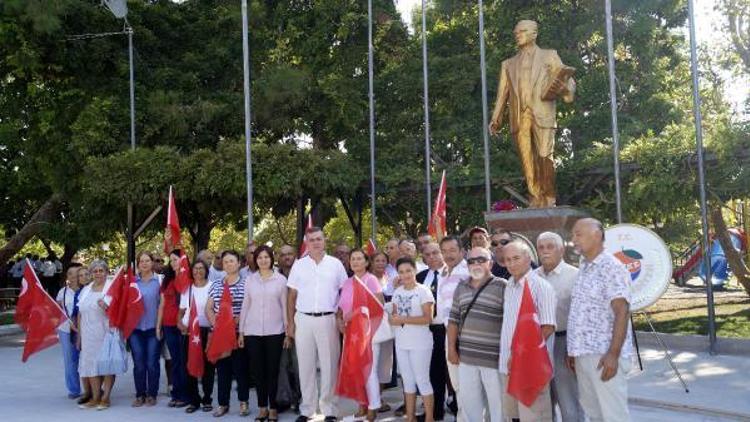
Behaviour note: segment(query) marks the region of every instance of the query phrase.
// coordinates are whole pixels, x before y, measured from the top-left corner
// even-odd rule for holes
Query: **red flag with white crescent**
[[[107,314],[110,322],[110,327],[119,329],[122,333],[123,339],[127,339],[138,324],[145,310],[142,296],[137,284],[135,276],[131,267],[125,268],[121,267],[118,271],[107,293],[111,298],[110,304],[107,310]]]
[[[308,253],[307,248],[306,234],[305,234],[301,245],[300,244],[299,252],[298,256],[301,258],[307,256]],[[312,228],[313,226],[312,213],[308,214],[307,224],[305,229],[305,233],[307,232],[307,230]]]
[[[189,287],[193,283],[192,272],[190,268],[190,263],[186,253],[182,251],[179,262],[179,268],[175,277],[175,286],[176,290],[180,293],[184,293]]]
[[[238,347],[237,342],[236,328],[233,317],[232,304],[232,297],[228,285],[224,282],[222,295],[211,338],[207,346],[206,354],[209,361],[215,363],[220,359],[230,355],[233,350]]]
[[[351,317],[347,323],[345,332],[336,391],[337,395],[350,398],[363,405],[368,405],[366,389],[367,380],[373,366],[372,339],[381,323],[387,323],[384,319],[384,308],[377,298],[356,275],[353,280]]]
[[[373,239],[369,238],[366,247],[366,251],[367,255],[371,257],[377,253],[377,248],[375,243]]]
[[[516,326],[511,346],[511,361],[509,370],[508,393],[529,408],[552,378],[553,371],[545,341],[543,337],[535,306],[530,291],[527,280],[525,280],[523,295]]]
[[[443,170],[439,189],[428,225],[428,233],[439,242],[447,233],[446,225],[447,220],[446,211],[446,193],[447,189],[446,172],[447,171]]]
[[[195,298],[191,297],[188,334],[189,338],[188,352],[187,369],[188,373],[195,378],[202,378],[204,373],[204,353],[201,341],[199,319],[197,313],[197,308]]]
[[[15,315],[15,320],[27,334],[22,356],[22,362],[26,362],[31,355],[55,344],[58,340],[56,331],[63,323],[67,323],[68,319],[58,303],[54,301],[43,288],[34,270],[30,261],[26,259],[22,281],[22,289],[18,297]]]
[[[164,253],[168,255],[173,249],[182,249],[181,238],[181,233],[179,220],[175,202],[173,189],[170,185],[169,193],[167,219],[164,241]]]

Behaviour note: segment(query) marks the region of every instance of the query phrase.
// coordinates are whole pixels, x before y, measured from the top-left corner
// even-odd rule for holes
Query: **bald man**
[[[291,245],[283,244],[279,250],[278,261],[278,266],[279,272],[288,278],[291,268],[295,261],[296,257],[296,251]]]
[[[573,287],[567,330],[567,366],[576,373],[581,405],[590,421],[624,422],[629,420],[627,385],[626,376],[630,368],[632,349],[630,322],[630,275],[624,265],[611,254],[604,250],[605,235],[602,223],[592,218],[578,220],[573,228],[572,237],[575,248],[582,256],[579,272]]]

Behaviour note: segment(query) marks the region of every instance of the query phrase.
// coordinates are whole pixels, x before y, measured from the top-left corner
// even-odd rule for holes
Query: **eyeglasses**
[[[506,245],[511,241],[507,239],[503,239],[499,241],[492,241],[491,244],[492,247],[496,247],[499,245],[505,246]]]
[[[483,264],[489,261],[489,259],[485,257],[481,256],[479,257],[469,258],[467,259],[467,263],[468,265],[479,264]]]

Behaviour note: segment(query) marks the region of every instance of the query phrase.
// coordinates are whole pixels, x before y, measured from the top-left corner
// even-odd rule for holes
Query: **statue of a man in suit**
[[[493,136],[501,129],[505,107],[509,104],[509,117],[511,134],[519,155],[530,198],[530,206],[536,208],[555,206],[556,200],[555,183],[555,171],[553,155],[556,126],[556,99],[560,98],[567,103],[573,102],[576,84],[571,76],[573,69],[564,65],[555,50],[543,49],[536,46],[537,30],[537,22],[522,19],[515,27],[514,34],[519,51],[516,55],[502,62],[499,78],[499,88],[489,130]]]

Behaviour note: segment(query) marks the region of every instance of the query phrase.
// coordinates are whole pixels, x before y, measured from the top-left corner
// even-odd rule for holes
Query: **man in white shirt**
[[[453,301],[454,293],[460,281],[470,278],[468,266],[464,257],[464,251],[460,239],[456,236],[451,235],[443,238],[440,242],[440,250],[446,265],[445,269],[441,275],[441,283],[438,290],[437,309],[437,313],[446,326],[449,320],[449,316]],[[460,404],[457,403],[455,390],[457,390],[459,385],[458,371],[458,365],[447,362],[449,374],[449,392],[454,400],[448,405],[454,415],[458,413]]]
[[[576,375],[566,366],[567,346],[567,323],[570,307],[572,289],[578,274],[577,268],[563,261],[564,245],[562,237],[556,233],[550,232],[544,232],[539,235],[536,242],[538,255],[542,266],[536,269],[535,273],[549,282],[556,294],[557,299],[556,314],[556,328],[554,340],[554,376],[551,387],[552,406],[559,405],[562,422],[582,422],[584,417],[583,411],[580,406]]]
[[[246,279],[257,271],[254,260],[254,253],[257,248],[257,244],[254,240],[250,240],[247,245],[244,252],[245,263],[246,265],[240,269],[240,278]]]
[[[308,255],[296,261],[293,265],[288,278],[288,319],[287,336],[295,339],[302,396],[299,416],[296,422],[303,422],[311,419],[319,406],[321,411],[325,416],[325,422],[336,421],[337,405],[334,393],[340,352],[339,334],[335,316],[337,306],[339,291],[347,277],[346,269],[339,260],[325,253],[325,237],[320,227],[313,227],[306,230],[306,238]],[[316,372],[319,363],[321,378],[321,391],[319,396]]]
[[[624,265],[612,255],[604,250],[604,228],[598,220],[589,218],[578,220],[574,226],[572,240],[582,257],[579,273],[573,288],[567,330],[568,366],[576,373],[580,395],[580,403],[587,417],[593,422],[603,421],[612,422],[629,421],[627,382],[626,376],[630,368],[630,359],[632,352],[632,344],[630,324],[630,275]]]
[[[531,249],[524,241],[514,240],[503,247],[504,262],[511,276],[507,283],[504,293],[503,320],[500,345],[499,370],[503,379],[503,414],[508,418],[518,418],[521,422],[542,421],[552,421],[552,411],[549,384],[544,388],[531,406],[526,406],[507,393],[508,380],[510,372],[511,348],[523,296],[524,284],[528,284],[541,329],[543,338],[548,339],[554,333],[556,324],[555,315],[556,301],[555,292],[548,282],[533,272],[531,266]],[[547,345],[549,351],[551,344],[548,340]]]
[[[216,263],[214,255],[211,251],[205,249],[198,252],[197,259],[204,262],[209,267],[208,280],[210,285],[217,281],[222,281],[227,274],[220,268],[221,267],[217,268],[213,265]],[[221,261],[219,258],[218,263],[220,267]],[[221,256],[221,253],[218,255]]]

